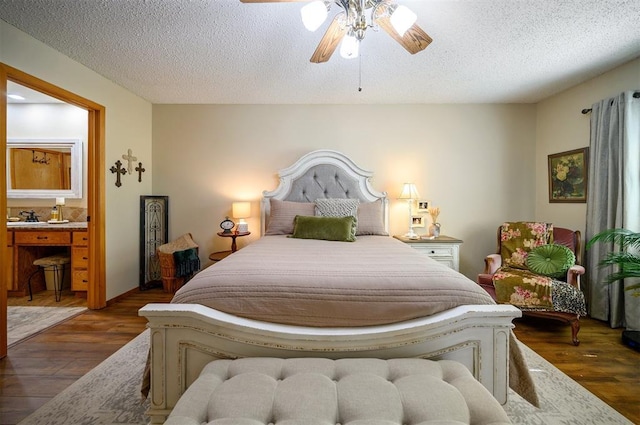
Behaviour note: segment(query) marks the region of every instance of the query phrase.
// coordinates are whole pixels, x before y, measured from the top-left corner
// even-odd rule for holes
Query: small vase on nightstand
[[[429,233],[432,237],[436,238],[440,236],[440,231],[441,227],[440,223],[435,222],[437,223],[432,223],[429,228]]]

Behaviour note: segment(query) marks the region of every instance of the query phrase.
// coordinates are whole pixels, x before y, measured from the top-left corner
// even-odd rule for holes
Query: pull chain
[[[359,58],[359,84],[358,91],[361,92],[362,90],[362,55],[359,55],[358,60]]]

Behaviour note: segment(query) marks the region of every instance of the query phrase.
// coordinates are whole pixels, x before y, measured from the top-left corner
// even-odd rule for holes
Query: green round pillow
[[[574,265],[576,260],[574,253],[566,246],[554,244],[548,244],[539,246],[530,251],[527,257],[526,263],[529,270],[537,274],[541,274],[546,276],[560,278],[565,276],[568,269]]]

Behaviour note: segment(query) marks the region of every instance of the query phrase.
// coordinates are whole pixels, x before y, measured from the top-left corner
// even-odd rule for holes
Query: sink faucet
[[[20,211],[19,214],[21,216],[26,216],[26,222],[38,222],[38,215],[36,215],[34,210],[29,210],[31,211]]]

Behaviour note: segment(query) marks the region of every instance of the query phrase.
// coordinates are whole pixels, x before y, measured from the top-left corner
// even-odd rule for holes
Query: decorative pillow
[[[294,220],[294,229],[293,233],[290,237],[294,238],[309,239],[317,239],[331,241],[335,241],[352,242],[356,240],[353,231],[354,223],[356,219],[352,216],[337,217],[307,216],[296,216]]]
[[[293,233],[294,223],[294,219],[297,215],[312,216],[314,215],[315,207],[315,203],[309,203],[285,201],[270,199],[270,211],[269,218],[264,235],[284,235]]]
[[[500,230],[500,251],[503,265],[518,268],[527,269],[526,262],[527,256],[530,251],[539,246],[553,243],[553,225],[550,223],[528,222],[508,222],[503,224]]]
[[[350,216],[357,217],[359,201],[358,199],[328,198],[320,198],[315,201],[315,216],[338,217]]]
[[[315,216],[334,217],[341,217],[350,216],[354,217],[352,231],[352,235],[355,241],[358,226],[357,215],[359,201],[358,199],[336,198],[320,198],[315,201]]]
[[[384,210],[382,200],[377,200],[379,201],[361,203],[358,205],[357,218],[357,231],[356,236],[367,235],[372,235],[389,236],[388,232],[385,231],[384,220]]]
[[[568,269],[574,265],[576,260],[574,253],[566,246],[554,244],[548,244],[539,246],[529,252],[526,263],[530,271],[550,277],[560,278],[566,275]]]

